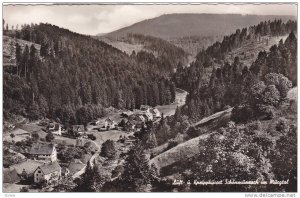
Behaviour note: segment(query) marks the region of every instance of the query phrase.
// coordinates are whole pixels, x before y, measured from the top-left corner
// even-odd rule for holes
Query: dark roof
[[[37,144],[33,144],[30,150],[30,154],[35,155],[51,155],[53,151],[54,146],[55,148],[54,144],[47,144],[35,143]]]
[[[20,177],[19,177],[17,172],[16,169],[4,169],[3,172],[3,183],[16,183],[20,181]]]
[[[61,169],[61,168],[57,161],[53,162],[50,163],[46,164],[45,164],[41,166],[38,167],[42,170],[42,171],[44,174],[48,174],[56,171],[60,171]]]

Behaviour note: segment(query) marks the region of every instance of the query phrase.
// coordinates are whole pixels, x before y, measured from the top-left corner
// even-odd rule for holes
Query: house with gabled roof
[[[147,112],[142,115],[145,117],[146,121],[152,121],[153,119],[153,115],[151,113]]]
[[[141,105],[140,107],[140,111],[143,113],[150,113],[150,106],[146,105]]]
[[[29,154],[30,158],[36,160],[34,159],[41,160],[49,160],[52,162],[56,161],[57,159],[57,152],[54,144],[34,143],[36,144],[33,144],[30,150]]]
[[[105,128],[108,129],[112,129],[116,127],[116,122],[115,121],[108,117],[105,121],[104,124]]]
[[[52,184],[59,180],[61,177],[61,168],[57,161],[53,162],[51,162],[47,164],[44,164],[38,167],[34,172],[34,182],[37,183],[46,182],[46,184]]]

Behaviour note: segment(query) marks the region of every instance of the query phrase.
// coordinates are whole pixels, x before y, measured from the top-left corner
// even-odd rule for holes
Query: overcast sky
[[[66,28],[79,33],[94,35],[100,33],[107,33],[146,19],[157,17],[163,14],[176,13],[227,13],[244,14],[267,15],[297,15],[297,4],[271,4],[267,5],[257,4],[245,4],[241,5],[235,4],[202,4],[198,5],[3,5],[3,15],[6,23],[16,26],[18,24],[47,22],[62,27]]]

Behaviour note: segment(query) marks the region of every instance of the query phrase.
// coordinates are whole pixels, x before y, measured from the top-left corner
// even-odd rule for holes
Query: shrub
[[[273,118],[274,118],[275,114],[275,108],[273,106],[269,105],[258,105],[257,108],[257,114],[265,119],[269,120]]]
[[[168,150],[178,145],[178,142],[174,141],[175,140],[170,140],[168,143],[167,149],[165,150]]]
[[[112,172],[112,176],[110,177],[114,178],[120,175],[124,172],[124,167],[120,165],[118,165]]]
[[[254,116],[254,112],[252,108],[248,105],[240,105],[242,106],[235,107],[232,111],[231,119],[235,122],[237,123],[246,122],[249,120],[251,120]]]
[[[29,191],[28,187],[22,187],[20,190],[20,192],[29,192]]]
[[[101,152],[100,155],[104,157],[106,157],[110,159],[114,159],[116,155],[116,150],[114,141],[110,140],[108,140],[102,144]]]
[[[276,130],[284,134],[288,133],[290,129],[289,123],[288,120],[282,117],[280,117],[276,124]]]
[[[89,134],[87,135],[89,139],[94,140],[96,140],[96,136],[92,134]]]
[[[47,142],[52,142],[55,138],[53,134],[52,133],[48,133],[45,138]]]

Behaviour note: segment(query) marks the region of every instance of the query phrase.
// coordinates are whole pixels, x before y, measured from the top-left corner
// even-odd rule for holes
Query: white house
[[[154,118],[161,118],[161,114],[159,110],[155,108],[151,108],[153,109],[150,109],[150,111],[152,114]]]
[[[150,107],[147,105],[141,105],[140,110],[142,113],[150,113]]]
[[[116,122],[111,119],[112,118],[108,118],[104,121],[104,125],[105,129],[112,129],[116,127]]]
[[[153,120],[153,116],[152,113],[148,112],[147,112],[143,114],[147,121],[152,121]]]
[[[53,134],[57,135],[61,135],[61,125],[58,123],[50,123],[48,127],[48,131],[52,133]]]
[[[46,184],[52,184],[57,181],[61,178],[61,168],[57,161],[53,162],[50,162],[50,163],[39,166],[34,172],[34,181],[35,183],[46,182]]]
[[[52,162],[56,161],[57,159],[57,152],[54,144],[47,144],[35,143],[37,144],[33,144],[30,150],[29,154],[31,159],[49,160]]]

